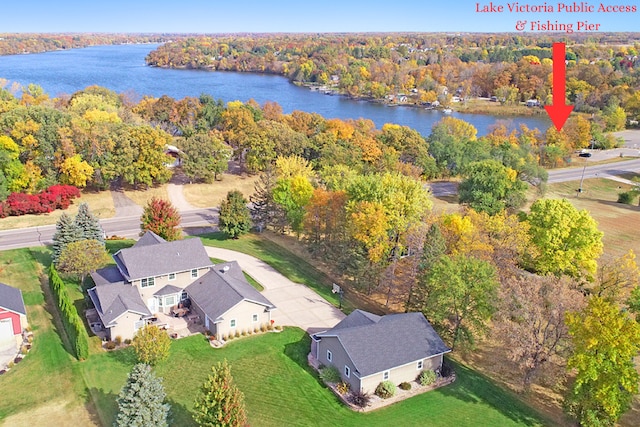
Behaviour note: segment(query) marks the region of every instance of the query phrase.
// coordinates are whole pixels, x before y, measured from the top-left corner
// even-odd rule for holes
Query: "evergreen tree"
[[[157,427],[168,426],[167,420],[170,410],[170,404],[164,403],[166,396],[162,383],[162,379],[155,376],[151,370],[151,366],[144,364],[136,364],[130,372],[126,383],[121,390],[117,399],[118,407],[118,413],[114,425],[118,427],[128,427],[132,426],[141,427]]]
[[[241,192],[237,190],[228,192],[226,199],[222,201],[220,208],[219,219],[219,226],[220,230],[235,239],[249,231],[251,226],[251,219],[249,209],[247,206],[247,201],[243,196]]]
[[[91,212],[87,203],[84,202],[79,205],[79,209],[75,219],[75,224],[80,230],[84,238],[88,240],[96,240],[104,246],[104,232],[98,220]]]
[[[272,170],[268,168],[260,177],[254,188],[254,194],[250,196],[251,207],[250,210],[254,224],[260,229],[265,228],[270,225],[279,228],[283,228],[286,224],[286,220],[284,210],[274,201],[273,194],[273,190],[276,184],[277,178]]]
[[[194,404],[194,419],[198,425],[203,426],[232,427],[246,425],[247,420],[244,405],[244,395],[233,383],[229,365],[225,359],[222,363],[219,362],[212,367],[212,372],[208,377],[207,381],[202,385],[200,392]]]
[[[53,237],[53,243],[52,248],[53,252],[52,257],[53,262],[57,264],[59,257],[69,243],[75,242],[83,239],[82,233],[72,217],[66,213],[63,213],[56,224],[56,231]]]

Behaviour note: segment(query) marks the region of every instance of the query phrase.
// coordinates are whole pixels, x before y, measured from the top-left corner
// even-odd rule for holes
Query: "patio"
[[[189,336],[198,333],[204,333],[205,329],[204,325],[198,315],[194,314],[187,314],[181,317],[175,317],[162,313],[156,313],[154,317],[156,320],[148,323],[159,327],[165,329],[172,338],[180,338]]]

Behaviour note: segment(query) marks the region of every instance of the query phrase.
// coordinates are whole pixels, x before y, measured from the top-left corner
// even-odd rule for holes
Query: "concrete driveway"
[[[339,310],[306,286],[293,282],[282,275],[266,263],[252,256],[230,250],[204,246],[210,257],[228,261],[237,261],[242,269],[250,275],[264,287],[262,294],[278,308],[271,314],[277,325],[286,325],[299,327],[311,334],[329,329],[334,326],[346,316]]]

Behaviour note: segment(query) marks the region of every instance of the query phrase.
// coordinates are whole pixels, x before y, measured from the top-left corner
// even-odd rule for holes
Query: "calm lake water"
[[[279,76],[244,73],[162,69],[145,66],[144,58],[157,45],[123,45],[119,46],[101,46],[39,54],[0,56],[0,77],[26,85],[30,83],[39,84],[49,95],[70,94],[91,85],[104,86],[119,93],[128,92],[138,96],[149,95],[157,97],[165,95],[180,99],[186,96],[196,97],[205,92],[226,102],[235,100],[246,101],[252,98],[261,104],[267,101],[274,101],[281,105],[285,114],[297,110],[317,113],[327,118],[355,119],[360,118],[370,119],[379,127],[386,123],[395,123],[412,127],[426,136],[430,134],[432,126],[445,116],[442,112],[408,107],[388,107],[383,105],[348,99],[344,97],[326,95],[293,85],[286,78]],[[550,125],[548,118],[512,117],[499,117],[477,114],[462,114],[454,112],[452,116],[469,122],[477,128],[480,135],[486,134],[499,121],[513,128],[524,122],[529,128],[537,128],[544,132]]]

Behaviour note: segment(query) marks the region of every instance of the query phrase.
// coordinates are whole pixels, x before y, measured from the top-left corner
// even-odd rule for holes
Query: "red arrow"
[[[565,43],[553,43],[553,50],[552,54],[553,64],[553,77],[552,100],[552,105],[544,107],[557,130],[561,131],[574,106],[566,105],[565,101],[566,91],[566,76],[565,53]]]

